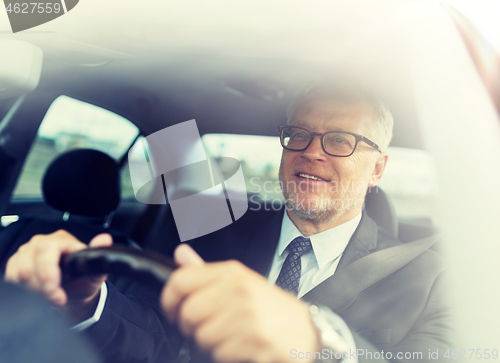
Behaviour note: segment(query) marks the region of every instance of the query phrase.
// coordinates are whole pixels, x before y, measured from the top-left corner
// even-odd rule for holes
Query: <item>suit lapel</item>
[[[244,264],[264,276],[268,275],[277,245],[279,240],[284,210],[282,210],[270,219],[270,221],[259,228],[249,243],[242,260]],[[337,268],[338,272],[347,266],[368,254],[377,247],[377,236],[378,228],[374,221],[363,212],[363,215],[359,225],[352,237],[344,252]],[[304,295],[302,299],[315,304],[330,305],[334,303],[339,291],[341,291],[343,282],[337,280],[335,274],[327,279]],[[336,313],[340,310],[336,308]]]
[[[363,212],[363,215],[359,225],[346,248],[337,268],[336,272],[341,270],[352,263],[369,254],[371,250],[375,249],[377,245],[377,234],[378,228],[374,221]],[[336,278],[338,273],[328,278],[303,296],[302,299],[315,304],[332,305],[342,288],[343,282]]]
[[[279,240],[284,210],[282,210],[274,215],[269,222],[259,227],[259,228],[250,242],[245,252],[242,262],[247,266],[264,276],[268,275],[276,248]]]
[[[362,218],[356,230],[346,248],[338,266],[337,270],[340,270],[361,258],[369,254],[371,250],[375,249],[377,245],[377,240],[378,228],[375,222],[364,212],[363,213]]]

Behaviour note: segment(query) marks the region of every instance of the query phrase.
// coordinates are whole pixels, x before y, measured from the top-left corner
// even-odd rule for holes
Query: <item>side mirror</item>
[[[25,41],[9,40],[0,40],[0,76],[0,99],[5,99],[13,97],[17,97],[28,93],[34,90],[38,85],[41,73],[43,58],[43,53],[41,49],[34,45]]]

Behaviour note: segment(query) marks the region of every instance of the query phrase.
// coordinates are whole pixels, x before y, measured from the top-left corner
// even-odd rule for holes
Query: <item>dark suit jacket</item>
[[[358,349],[364,353],[358,356],[359,362],[370,361],[368,352],[390,351],[395,361],[408,361],[404,359],[395,359],[398,352],[407,352],[421,354],[423,361],[429,360],[429,351],[434,352],[439,348],[440,356],[449,348],[452,329],[450,308],[447,301],[442,257],[433,251],[427,250],[405,266],[377,283],[364,290],[340,306],[335,307],[336,292],[341,291],[341,287],[334,290],[336,273],[304,296],[302,300],[331,307],[340,315],[351,329]],[[175,356],[182,342],[176,330],[165,322],[155,302],[157,298],[148,292],[140,292],[128,297],[122,296],[111,285],[107,303],[100,321],[89,329],[89,333],[109,362],[151,362],[164,361],[170,357]],[[194,240],[190,243],[206,261],[236,259],[263,275],[267,275],[280,234],[283,211],[248,211],[244,217],[224,229]],[[357,260],[374,252],[400,244],[390,233],[380,228],[364,213],[360,223],[349,243],[339,263],[337,272]],[[195,361],[207,358],[195,351],[192,355]],[[365,273],[378,267],[370,266]],[[385,361],[376,356],[378,362]]]

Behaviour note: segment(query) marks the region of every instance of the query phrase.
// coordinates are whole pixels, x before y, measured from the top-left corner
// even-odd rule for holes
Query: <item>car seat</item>
[[[368,190],[365,197],[365,208],[366,212],[376,223],[380,227],[390,232],[394,237],[398,238],[398,228],[399,224],[395,209],[389,197],[382,189],[375,187]]]
[[[63,213],[62,218],[55,218],[40,216],[24,217],[0,231],[0,261],[3,274],[7,260],[17,251],[21,245],[27,242],[34,236],[38,234],[49,234],[61,229],[66,230],[81,241],[88,244],[95,235],[102,233],[109,233],[113,238],[114,245],[130,246],[136,248],[140,248],[133,240],[119,232],[109,228],[115,211],[120,202],[120,195],[121,189],[119,168],[115,160],[100,151],[89,149],[80,149],[70,151],[61,155],[52,162],[47,169],[43,178],[42,185],[43,196],[47,204]]]

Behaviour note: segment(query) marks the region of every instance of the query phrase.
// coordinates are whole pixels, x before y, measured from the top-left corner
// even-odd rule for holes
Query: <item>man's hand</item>
[[[5,280],[11,282],[23,285],[41,294],[49,300],[59,306],[78,321],[84,320],[92,315],[98,300],[101,285],[107,276],[95,276],[76,279],[63,285],[61,278],[61,271],[59,265],[60,259],[65,254],[69,254],[88,247],[66,231],[61,230],[48,235],[36,235],[27,243],[21,246],[18,250],[7,262],[5,276]],[[106,247],[112,245],[112,237],[107,234],[100,234],[90,242],[89,247]]]
[[[291,362],[290,352],[293,348],[300,352],[315,352],[318,348],[318,337],[310,317],[308,306],[288,293],[269,283],[266,279],[238,262],[234,261],[215,263],[206,263],[187,245],[180,245],[175,252],[175,260],[181,267],[174,272],[162,292],[161,304],[171,322],[176,322],[185,336],[193,338],[202,349],[210,353],[213,359],[218,362]]]

